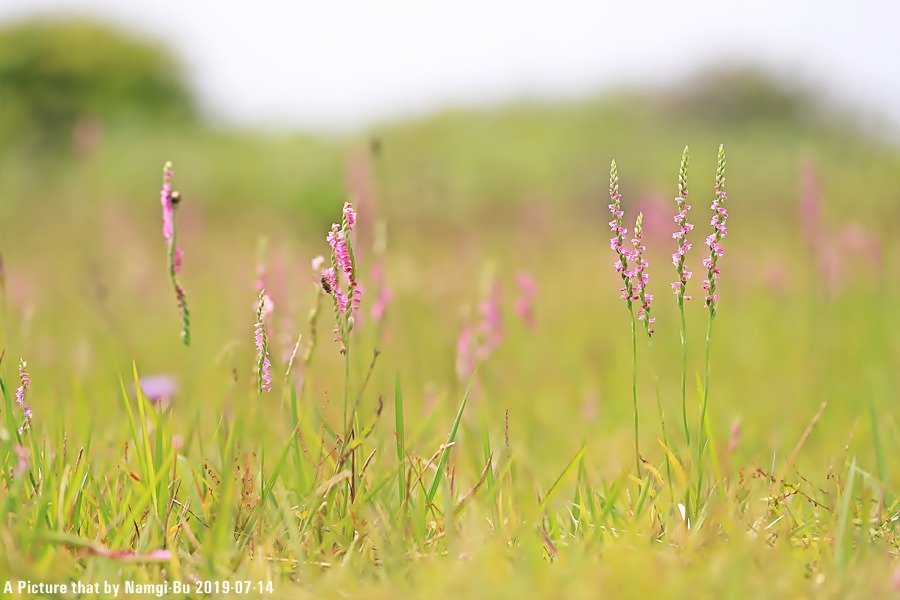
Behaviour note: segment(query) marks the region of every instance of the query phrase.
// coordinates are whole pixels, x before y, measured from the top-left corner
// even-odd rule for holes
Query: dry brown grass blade
[[[454,511],[454,515],[459,515],[464,508],[468,500],[475,496],[475,495],[486,480],[486,477],[489,471],[492,467],[492,463],[493,451],[489,456],[486,464],[477,483],[475,485],[466,496],[459,500],[456,505]]]
[[[803,434],[789,456],[787,460],[772,483],[772,493],[776,485],[782,484],[788,472],[792,467],[796,458],[800,451],[806,443],[813,430],[822,416],[827,405],[827,401],[823,401],[806,428]]]

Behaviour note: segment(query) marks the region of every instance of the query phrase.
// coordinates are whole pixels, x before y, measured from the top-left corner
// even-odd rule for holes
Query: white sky
[[[570,97],[599,91],[614,84],[674,81],[704,65],[733,60],[771,66],[783,73],[820,83],[841,99],[900,121],[900,3],[896,0],[858,0],[852,4],[828,0],[671,0],[553,0],[255,0],[0,0],[0,22],[39,14],[64,12],[93,15],[168,41],[187,68],[192,83],[205,107],[224,121],[257,125],[295,125],[319,130],[350,127],[461,103],[495,102],[523,96]]]

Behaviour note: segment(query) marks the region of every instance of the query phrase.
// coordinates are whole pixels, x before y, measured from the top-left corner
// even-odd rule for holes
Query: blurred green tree
[[[136,39],[111,27],[86,20],[36,20],[12,24],[0,30],[0,147],[79,149],[98,136],[104,127],[133,123],[190,122],[196,117],[195,105],[176,61],[161,45]]]

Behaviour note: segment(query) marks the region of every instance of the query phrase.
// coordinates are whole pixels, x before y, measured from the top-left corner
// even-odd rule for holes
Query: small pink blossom
[[[185,291],[178,281],[177,276],[181,270],[184,256],[181,248],[176,243],[174,212],[178,198],[172,190],[171,181],[173,173],[171,162],[166,162],[163,168],[163,184],[161,189],[160,198],[162,208],[163,234],[166,241],[167,259],[167,266],[181,316],[182,324],[181,337],[186,346],[190,344],[190,315]]]
[[[140,391],[151,404],[157,404],[167,402],[175,396],[178,386],[176,381],[173,377],[163,374],[156,375],[144,376],[139,379]]]
[[[714,213],[710,223],[714,230],[706,239],[706,244],[710,249],[710,256],[703,259],[703,265],[707,270],[707,276],[703,283],[702,288],[706,293],[706,305],[714,317],[719,298],[716,293],[717,285],[720,276],[720,272],[717,266],[719,257],[724,256],[724,250],[721,245],[721,241],[728,233],[725,225],[728,215],[725,206],[727,199],[725,188],[725,169],[726,165],[724,147],[720,145],[716,175],[715,196],[712,202],[711,209]]]
[[[473,322],[469,317],[466,318],[457,341],[457,373],[461,379],[466,379],[473,373],[477,365],[487,360],[499,346],[502,342],[505,332],[502,317],[501,305],[502,301],[502,288],[498,279],[492,278],[488,282],[487,291],[483,298],[478,305],[478,317],[477,322]]]
[[[162,209],[162,220],[163,224],[162,229],[164,237],[167,241],[171,241],[174,232],[173,207],[171,200],[171,194],[172,190],[171,179],[173,174],[172,163],[166,162],[163,169],[163,178],[164,182],[160,194],[160,198]]]
[[[23,423],[18,429],[20,435],[29,430],[31,426],[31,421],[33,414],[31,409],[26,402],[27,391],[31,384],[30,378],[26,370],[27,366],[27,361],[21,360],[18,368],[21,385],[17,388],[16,395],[16,401],[23,413],[24,417]]]
[[[737,448],[739,441],[740,437],[741,429],[740,421],[736,421],[733,425],[731,431],[729,442],[729,451],[733,453]]]
[[[352,264],[344,233],[337,224],[333,224],[331,230],[327,236],[327,240],[332,249],[339,271],[350,276],[352,273]]]
[[[345,217],[347,225],[347,229],[341,229],[337,224],[333,224],[331,230],[326,238],[332,249],[332,256],[338,272],[343,273],[348,282],[348,290],[344,300],[349,299],[354,311],[358,311],[361,302],[362,292],[356,280],[352,255],[346,236],[350,229],[349,223],[355,223],[355,214],[347,203],[345,207]],[[341,309],[342,315],[346,310],[346,303]]]
[[[29,466],[30,452],[28,448],[22,445],[16,444],[14,449],[17,459],[17,463],[13,470],[13,477],[20,477],[26,473]]]
[[[802,162],[800,181],[801,192],[797,208],[798,215],[804,240],[809,248],[815,251],[818,247],[822,237],[821,214],[821,191],[818,179],[818,172],[812,160],[807,158]]]
[[[615,271],[622,276],[624,286],[620,288],[621,298],[625,300],[629,309],[632,309],[632,283],[633,273],[628,267],[628,263],[632,258],[631,252],[625,245],[627,230],[622,224],[624,212],[621,208],[621,195],[619,191],[619,184],[616,164],[613,159],[610,170],[610,184],[609,193],[611,202],[608,206],[610,212],[614,218],[609,222],[610,230],[615,234],[610,240],[610,248],[617,253],[618,259],[614,264]]]
[[[469,378],[475,370],[475,358],[473,354],[474,338],[474,331],[472,325],[468,322],[466,322],[460,332],[457,342],[457,347],[456,370],[458,377],[462,380]]]
[[[173,269],[176,274],[180,273],[182,268],[184,255],[182,249],[179,247],[175,247],[173,251],[172,264]]]
[[[678,244],[676,252],[672,254],[672,261],[676,269],[677,280],[671,284],[679,306],[683,306],[683,302],[692,298],[685,293],[687,284],[693,273],[685,267],[686,255],[693,246],[687,239],[689,232],[693,230],[694,225],[688,222],[688,214],[691,208],[687,201],[688,190],[687,185],[687,169],[689,157],[687,146],[683,153],[679,172],[678,195],[675,199],[678,213],[673,217],[678,229],[671,235]]]
[[[488,294],[480,304],[481,320],[478,332],[482,342],[479,352],[478,360],[484,360],[493,353],[500,344],[504,335],[504,329],[501,312],[501,303],[502,289],[499,281],[494,279],[490,286],[490,290]]]
[[[346,294],[343,292],[333,267],[329,267],[321,272],[321,276],[328,285],[328,287],[336,301],[340,315],[344,315],[346,312],[348,303]]]
[[[643,242],[643,213],[638,214],[634,230],[635,236],[632,242],[634,249],[630,256],[636,265],[631,277],[631,301],[639,304],[636,314],[639,320],[645,323],[648,335],[652,335],[655,331],[649,327],[656,319],[650,316],[650,305],[654,296],[645,292],[649,279],[649,275],[646,270],[649,265],[643,257],[645,249]]]
[[[352,231],[355,226],[356,222],[356,213],[353,208],[352,203],[346,202],[343,208],[343,214],[344,222],[346,225],[346,229],[348,233]]]
[[[517,276],[517,283],[520,295],[515,302],[515,310],[526,326],[533,329],[535,325],[534,309],[533,305],[537,290],[536,283],[531,275],[524,271],[520,271]]]
[[[372,285],[379,289],[378,295],[371,309],[371,318],[377,323],[383,319],[388,306],[391,300],[392,296],[391,290],[385,281],[384,272],[384,261],[382,257],[375,264],[372,269],[371,277]]]

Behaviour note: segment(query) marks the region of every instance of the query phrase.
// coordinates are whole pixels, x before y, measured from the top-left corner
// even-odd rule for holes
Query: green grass
[[[215,132],[112,132],[94,157],[46,168],[31,158],[11,156],[1,168],[0,241],[5,270],[0,453],[0,586],[6,581],[110,583],[219,582],[218,594],[234,596],[236,582],[272,583],[272,597],[596,597],[598,591],[618,597],[871,597],[889,594],[893,584],[900,430],[896,418],[898,335],[889,307],[900,302],[896,239],[898,151],[837,127],[770,123],[716,125],[641,99],[612,98],[567,108],[522,106],[499,112],[462,112],[381,128],[382,153],[369,164],[377,201],[363,207],[353,249],[365,294],[346,363],[332,337],[332,308],[308,263],[327,251],[326,228],[341,216],[343,155],[363,147],[356,142]],[[634,468],[631,332],[609,243],[605,166],[617,158],[627,225],[643,210],[656,331],[652,346],[636,344],[640,474]],[[800,234],[796,211],[798,158],[808,153],[819,163],[826,231],[856,220],[883,249],[880,267],[846,250],[838,290],[828,291]],[[710,354],[709,401],[701,435],[707,316],[699,287],[718,142],[728,147],[729,230]],[[692,300],[685,304],[689,446],[682,428],[681,316],[669,288],[678,155],[691,143]],[[456,340],[467,314],[477,319],[484,276],[494,273],[503,287],[504,339],[470,379],[456,374]],[[159,167],[171,158],[184,200],[178,211],[178,239],[186,254],[182,282],[191,301],[191,347],[184,347],[159,227]],[[253,338],[259,237],[268,238],[267,287],[275,303],[269,347],[274,368],[272,393],[258,394]],[[387,226],[386,277],[394,296],[383,324],[372,323],[376,228],[379,219]],[[133,389],[139,375],[163,372],[179,380],[179,392],[167,406],[154,406]],[[538,285],[533,329],[513,311],[517,271],[530,271]],[[15,403],[18,357],[29,361],[32,431],[18,436],[21,415]],[[18,474],[17,444],[29,448],[28,468]],[[289,377],[285,358],[303,335]],[[654,197],[665,217],[654,231]],[[664,444],[659,406],[668,420]]]

